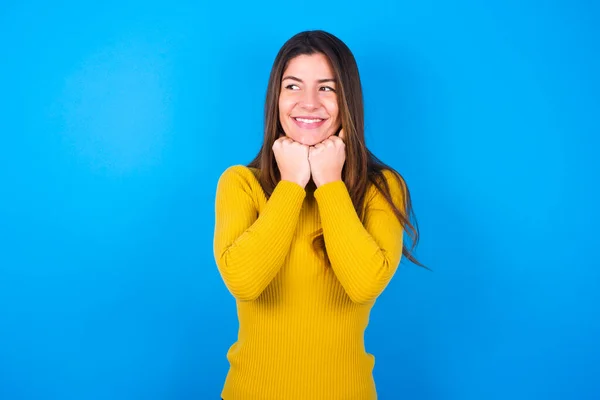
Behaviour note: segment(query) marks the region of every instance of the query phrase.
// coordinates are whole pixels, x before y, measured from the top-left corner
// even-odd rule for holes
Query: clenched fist
[[[346,156],[345,152],[344,133],[342,129],[338,136],[333,135],[321,142],[309,148],[308,158],[313,181],[317,187],[327,183],[342,180],[342,169],[344,165]]]
[[[293,140],[286,136],[282,136],[274,142],[272,149],[280,172],[281,180],[294,182],[305,188],[311,177],[311,169],[308,159],[309,151],[309,147]]]

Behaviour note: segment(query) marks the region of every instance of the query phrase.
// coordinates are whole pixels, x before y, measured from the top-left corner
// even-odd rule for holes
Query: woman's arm
[[[378,297],[388,284],[397,269],[401,259],[403,242],[403,228],[382,194],[373,187],[375,192],[367,203],[364,226],[354,208],[351,198],[343,181],[334,181],[321,186],[314,192],[319,208],[327,252],[333,269],[338,279],[352,301],[363,304],[373,301]],[[388,183],[394,203],[403,209],[404,200],[400,186],[394,178],[391,171],[385,170],[384,175]]]
[[[258,182],[251,184],[252,172],[244,166],[234,166],[227,169],[221,176],[217,184],[215,208],[214,256],[221,275],[227,287],[236,299],[243,301],[249,301],[257,299],[279,271],[287,255],[295,230],[306,192],[299,184],[280,180],[259,216],[251,190],[261,190]]]

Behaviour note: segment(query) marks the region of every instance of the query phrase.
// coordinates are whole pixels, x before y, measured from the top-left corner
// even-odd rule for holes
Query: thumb
[[[345,134],[343,129],[341,129],[338,135],[338,137],[339,137],[343,140],[345,140]]]

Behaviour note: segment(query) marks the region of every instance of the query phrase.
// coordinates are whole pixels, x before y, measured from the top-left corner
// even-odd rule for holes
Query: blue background
[[[368,145],[375,154],[399,170],[408,181],[422,237],[416,254],[434,273],[404,262],[392,283],[375,305],[366,337],[367,349],[377,357],[375,375],[381,399],[600,399],[600,277],[598,219],[600,79],[599,6],[592,1],[458,1],[406,2],[247,3],[145,2],[3,2],[0,6],[0,354],[0,399],[211,399],[219,396],[228,365],[224,354],[235,339],[237,324],[234,301],[221,281],[212,254],[215,182],[228,165],[247,163],[260,148],[264,96],[270,67],[279,47],[296,32],[323,28],[341,37],[356,54],[365,92]]]

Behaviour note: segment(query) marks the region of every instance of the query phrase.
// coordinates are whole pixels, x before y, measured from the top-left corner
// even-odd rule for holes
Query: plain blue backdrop
[[[248,163],[261,146],[264,96],[270,67],[279,48],[290,36],[305,29],[326,29],[346,42],[357,57],[365,94],[368,148],[403,174],[411,191],[422,237],[416,255],[433,273],[403,261],[397,275],[375,305],[366,337],[367,350],[376,356],[375,377],[381,399],[489,400],[494,399],[600,399],[600,278],[598,219],[600,82],[599,5],[590,1],[543,1],[299,2],[173,2],[80,2],[3,1],[0,7],[0,398],[4,400],[213,399],[219,396],[228,366],[225,355],[237,334],[236,304],[220,279],[212,253],[215,187],[219,175],[230,165]]]

